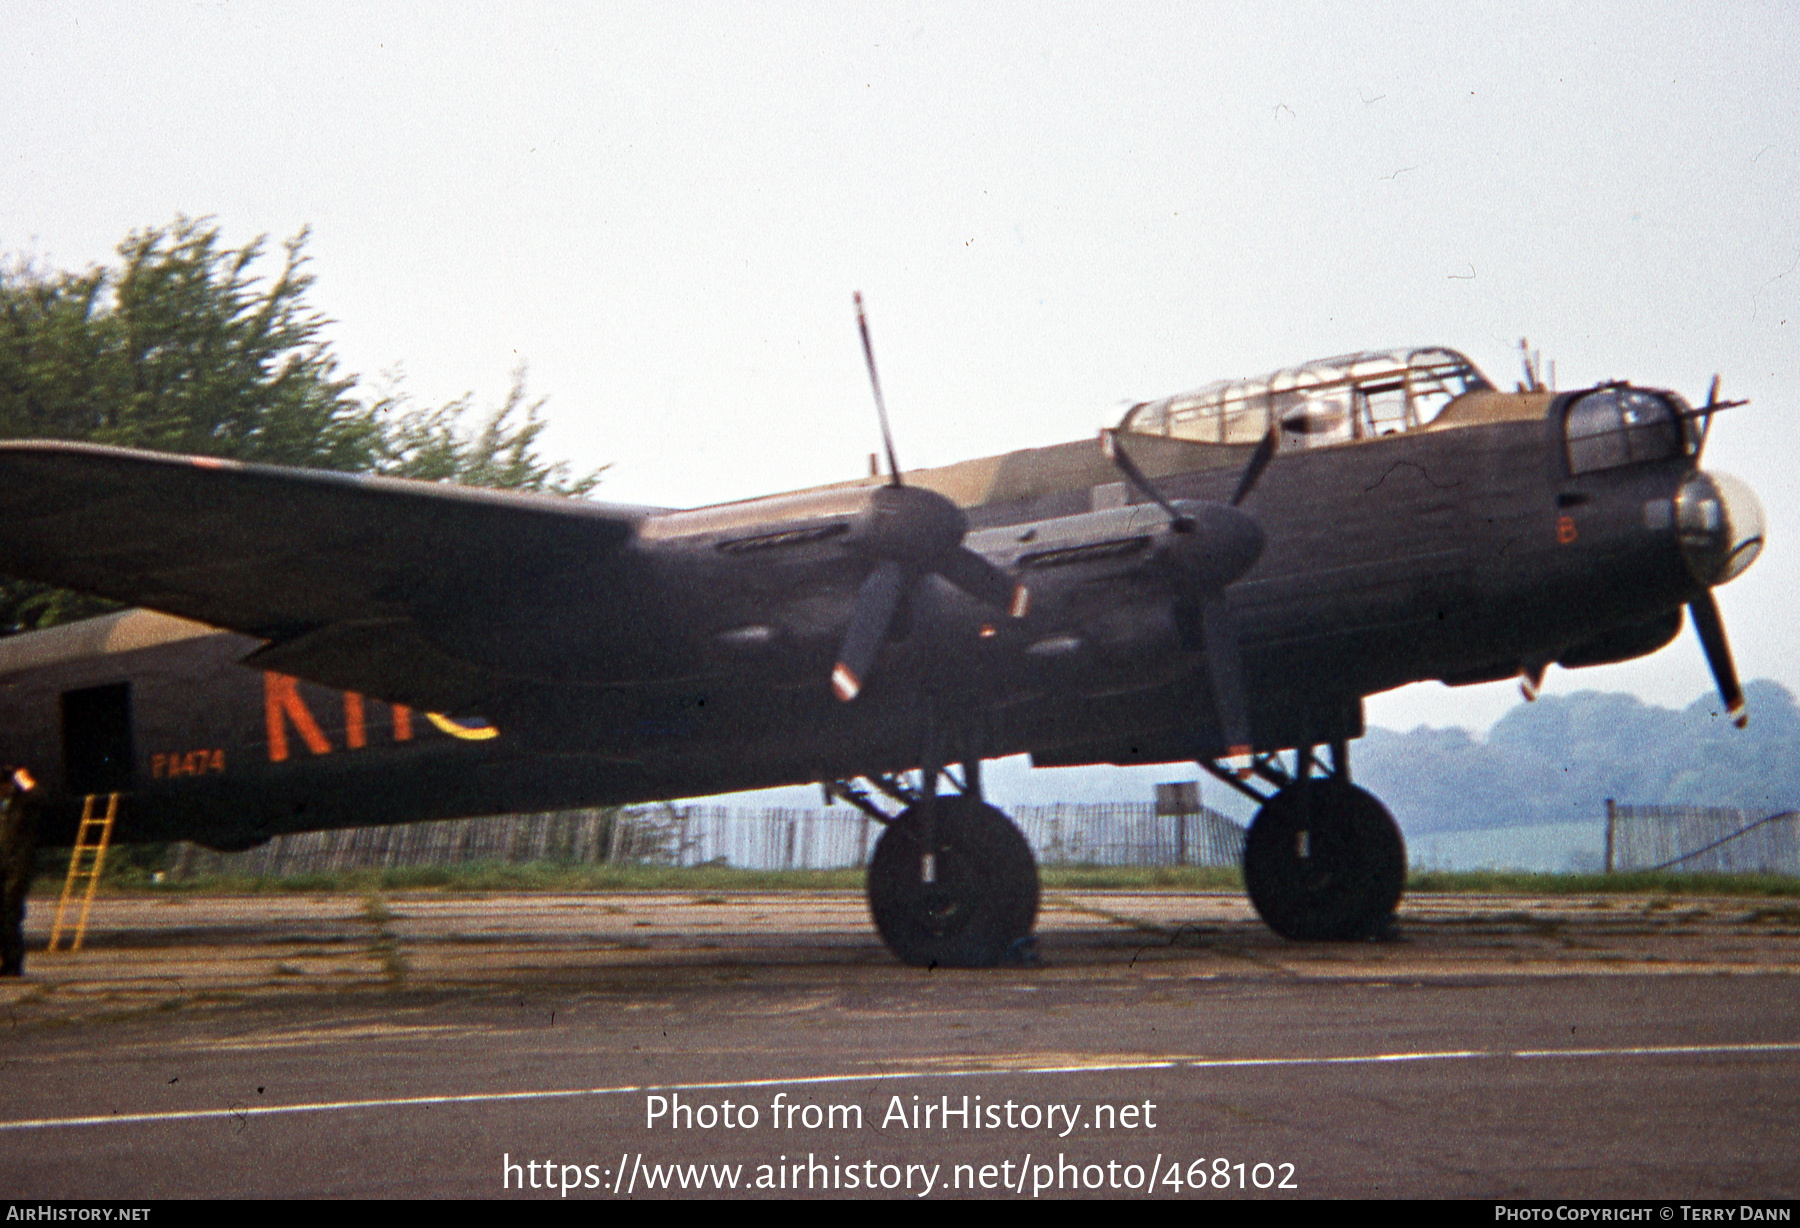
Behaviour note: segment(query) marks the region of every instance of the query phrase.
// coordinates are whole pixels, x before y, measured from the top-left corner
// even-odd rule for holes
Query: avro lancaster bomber
[[[1558,393],[1529,378],[1504,392],[1455,351],[1431,348],[1352,354],[1138,405],[1102,437],[903,473],[889,439],[887,475],[689,511],[634,507],[43,441],[0,444],[0,571],[144,608],[0,642],[0,761],[29,765],[42,781],[52,838],[70,836],[84,795],[122,792],[125,837],[245,848],[281,832],[609,804],[819,781],[885,822],[866,879],[874,924],[897,957],[915,965],[1005,962],[1031,935],[1040,894],[1032,852],[1010,819],[982,799],[981,762],[1024,752],[1038,765],[1195,763],[1259,802],[1243,863],[1250,898],[1270,927],[1295,940],[1357,938],[1389,927],[1406,873],[1402,837],[1381,802],[1351,782],[1349,744],[1363,732],[1363,697],[1423,679],[1459,684],[1515,677],[1533,691],[1546,669],[1625,661],[1663,648],[1691,617],[1727,707],[1741,724],[1744,703],[1711,588],[1743,572],[1762,547],[1762,513],[1748,487],[1699,467],[1719,387],[1697,408],[1675,393],[1618,383]]]

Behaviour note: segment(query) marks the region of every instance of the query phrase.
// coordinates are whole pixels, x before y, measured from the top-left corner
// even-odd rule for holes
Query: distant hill
[[[1648,804],[1688,802],[1769,812],[1800,807],[1800,710],[1789,691],[1764,679],[1746,686],[1752,723],[1742,732],[1730,725],[1715,694],[1707,694],[1680,712],[1648,705],[1629,695],[1588,691],[1521,704],[1499,721],[1484,740],[1464,729],[1420,727],[1406,733],[1373,727],[1353,748],[1353,777],[1387,803],[1407,835],[1601,821],[1608,796],[1622,803]],[[1153,800],[1155,782],[1199,778],[1205,803],[1245,822],[1254,808],[1189,763],[1133,768],[1030,769],[1022,756],[989,764],[984,777],[988,796],[1003,808],[1027,804]],[[743,807],[820,805],[819,790],[809,787],[730,795],[713,802]]]
[[[1417,728],[1405,733],[1373,728],[1354,750],[1356,781],[1382,798],[1408,834],[1600,819],[1606,799],[1642,804],[1697,803],[1771,812],[1800,805],[1800,712],[1791,693],[1775,682],[1757,681],[1745,687],[1752,719],[1747,731],[1731,727],[1716,696],[1708,694],[1680,711],[1646,705],[1630,695],[1594,692],[1545,697],[1512,710],[1481,740],[1462,729]]]

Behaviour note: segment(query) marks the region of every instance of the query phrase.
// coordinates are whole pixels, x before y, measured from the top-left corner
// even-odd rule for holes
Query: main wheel
[[[866,883],[871,914],[884,943],[902,961],[915,966],[988,967],[1004,961],[1032,931],[1039,900],[1039,881],[1034,857],[1022,833],[1000,810],[970,798],[950,796],[935,801],[934,882],[923,882],[920,807],[909,807],[883,831],[869,864]]]
[[[1386,808],[1368,791],[1331,778],[1298,781],[1281,790],[1260,809],[1246,837],[1244,873],[1250,899],[1265,923],[1283,937],[1299,940],[1353,940],[1385,933],[1404,889],[1406,863],[1403,837]]]

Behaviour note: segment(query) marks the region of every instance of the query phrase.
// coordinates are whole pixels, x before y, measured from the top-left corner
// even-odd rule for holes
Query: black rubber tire
[[[1039,877],[1032,851],[1019,829],[1000,810],[970,798],[953,796],[937,798],[935,820],[936,882],[921,883],[922,844],[917,806],[910,807],[885,829],[876,846],[867,872],[867,893],[874,924],[890,951],[904,963],[922,967],[990,967],[1019,956],[1022,941],[1031,935],[1039,903]]]
[[[1267,926],[1284,937],[1296,940],[1357,940],[1387,934],[1405,885],[1406,859],[1403,837],[1388,811],[1373,795],[1353,785],[1329,778],[1296,782],[1275,795],[1257,812],[1244,845],[1244,876],[1251,901]]]

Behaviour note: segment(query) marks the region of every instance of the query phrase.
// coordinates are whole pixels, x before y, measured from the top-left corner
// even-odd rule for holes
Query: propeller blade
[[[903,485],[901,478],[872,350],[872,346],[861,294],[859,290],[855,295],[858,324],[867,367],[878,411],[878,415],[890,471],[890,483],[895,486]]]
[[[1230,503],[1235,507],[1239,505],[1248,497],[1273,457],[1278,445],[1278,428],[1272,425],[1269,432],[1262,440],[1248,462],[1237,489]]]
[[[1689,604],[1689,610],[1729,717],[1739,729],[1747,726],[1748,717],[1746,705],[1715,598],[1710,590]]]
[[[1523,698],[1528,702],[1534,702],[1540,697],[1546,666],[1544,662],[1529,662],[1520,669],[1520,690]]]
[[[1117,431],[1102,431],[1103,450],[1134,486],[1165,510],[1175,530],[1192,535],[1182,541],[1222,548],[1223,571],[1215,560],[1208,571],[1192,567],[1198,581],[1213,589],[1201,606],[1201,632],[1214,703],[1228,758],[1251,754],[1251,735],[1235,617],[1223,589],[1254,564],[1262,549],[1262,534],[1248,514],[1214,505],[1202,505],[1200,519],[1183,513],[1150,482],[1120,445]],[[1274,455],[1280,438],[1273,425],[1251,456],[1230,505],[1233,510],[1249,495]],[[1202,522],[1208,527],[1196,532]]]
[[[1202,627],[1208,671],[1214,695],[1215,707],[1226,746],[1225,757],[1251,754],[1251,743],[1247,704],[1243,683],[1241,654],[1234,615],[1222,591],[1208,599],[1202,607]]]
[[[840,701],[848,703],[859,695],[881,643],[886,636],[905,588],[905,573],[899,564],[888,559],[878,563],[859,590],[851,619],[832,674],[833,689]]]
[[[1184,531],[1192,525],[1190,519],[1184,515],[1153,485],[1120,444],[1117,430],[1102,430],[1101,439],[1103,452],[1140,492],[1164,510],[1178,531]]]
[[[1702,407],[1690,410],[1683,416],[1692,424],[1695,438],[1695,457],[1697,462],[1703,453],[1714,415],[1722,410],[1739,407],[1750,403],[1743,399],[1724,401],[1717,400],[1721,379],[1716,373],[1710,386],[1707,401]]]
[[[1713,416],[1717,409],[1718,395],[1721,382],[1721,374],[1715,373],[1710,386],[1706,404],[1699,410],[1691,411],[1689,418],[1690,429],[1695,426],[1694,419],[1698,419],[1697,428],[1692,431],[1695,437],[1694,444],[1694,454],[1697,462],[1703,454]]]
[[[1004,611],[1013,618],[1023,618],[1029,606],[1029,590],[997,566],[965,546],[957,549],[935,564],[933,570],[958,589],[991,607]]]

